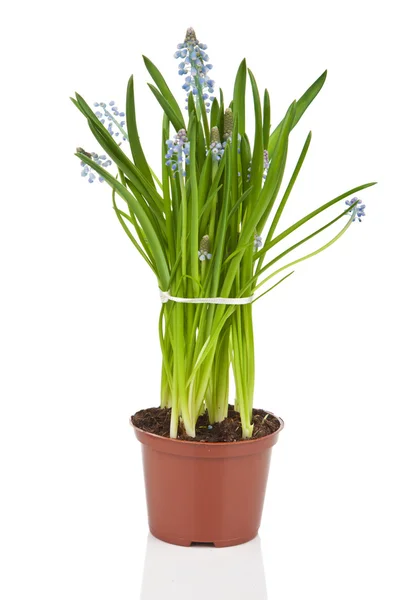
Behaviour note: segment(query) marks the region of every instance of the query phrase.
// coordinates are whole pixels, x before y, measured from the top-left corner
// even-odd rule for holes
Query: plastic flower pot
[[[280,427],[276,432],[264,437],[236,442],[218,443],[193,442],[161,437],[144,431],[134,426],[136,436],[142,444],[143,459],[149,526],[151,533],[160,540],[174,544],[184,546],[201,543],[222,547],[237,545],[250,541],[257,535],[261,520],[272,450],[283,427],[283,422],[280,418]]]

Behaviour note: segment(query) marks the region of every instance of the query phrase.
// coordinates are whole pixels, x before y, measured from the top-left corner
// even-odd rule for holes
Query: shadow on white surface
[[[188,548],[168,544],[158,540],[149,534],[147,544],[140,600],[157,600],[161,598],[165,600],[178,600],[190,598],[190,600],[202,600],[206,597],[210,600],[225,598],[231,600],[241,600],[250,594],[252,598],[259,600],[267,600],[266,584],[260,538],[258,536],[250,542],[239,546],[220,549],[203,546],[195,546]]]

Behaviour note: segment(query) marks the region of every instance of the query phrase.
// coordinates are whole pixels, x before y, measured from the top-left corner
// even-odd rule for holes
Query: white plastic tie
[[[172,301],[177,303],[196,304],[210,304],[233,305],[246,305],[252,303],[254,299],[254,295],[248,297],[238,298],[226,298],[222,297],[202,298],[192,298],[176,297],[171,295],[168,291],[164,291],[160,290],[160,298],[162,303],[167,303],[168,301]]]

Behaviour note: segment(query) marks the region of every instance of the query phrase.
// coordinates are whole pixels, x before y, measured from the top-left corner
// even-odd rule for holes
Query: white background
[[[399,599],[400,585],[395,569],[399,561],[399,408],[398,181],[399,146],[398,34],[393,2],[386,0],[289,1],[228,3],[106,2],[36,0],[10,3],[2,14],[1,218],[0,223],[1,266],[0,593],[2,599],[80,600],[174,598],[236,598],[249,597],[268,600]],[[274,452],[261,537],[241,548],[217,551],[201,548],[183,550],[148,539],[139,445],[128,422],[135,410],[158,403],[160,359],[157,335],[159,302],[156,282],[135,253],[114,216],[107,187],[83,181],[73,152],[77,144],[96,151],[85,123],[68,98],[77,90],[90,102],[116,100],[122,109],[127,78],[134,72],[142,141],[154,165],[159,165],[161,112],[145,83],[150,80],[140,58],[145,53],[162,69],[174,92],[184,98],[172,53],[191,24],[202,42],[208,43],[214,78],[230,99],[234,74],[244,55],[262,87],[269,86],[274,124],[293,101],[328,67],[327,85],[292,135],[292,165],[310,128],[314,133],[307,161],[289,205],[287,224],[354,185],[375,180],[380,184],[360,195],[367,205],[365,222],[355,223],[337,245],[297,269],[294,276],[255,306],[258,366],[255,404],[282,416],[287,425]]]

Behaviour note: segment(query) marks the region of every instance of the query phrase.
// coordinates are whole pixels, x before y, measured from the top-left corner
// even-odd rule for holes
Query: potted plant
[[[288,184],[281,190],[291,132],[324,84],[326,71],[289,108],[281,122],[271,131],[269,94],[265,89],[262,99],[254,76],[243,59],[237,72],[232,101],[226,102],[221,89],[216,98],[206,46],[198,41],[191,27],[175,52],[186,95],[187,118],[159,70],[147,57],[143,59],[153,82],[148,86],[163,110],[161,137],[162,164],[159,178],[151,168],[141,146],[136,115],[133,76],[128,81],[125,112],[118,109],[114,102],[96,103],[94,112],[78,93],[72,101],[87,120],[90,129],[104,154],[77,149],[84,178],[108,182],[112,190],[113,209],[123,229],[156,278],[161,296],[159,330],[162,359],[160,407],[141,410],[132,417],[135,433],[142,443],[150,530],[158,538],[185,546],[197,541],[223,547],[248,541],[256,535],[260,522],[271,451],[283,426],[282,420],[267,411],[253,409],[255,361],[252,304],[294,273],[291,267],[323,251],[340,238],[355,220],[362,220],[365,206],[355,194],[374,183],[363,184],[329,200],[283,231],[278,226],[311,143],[309,133]],[[335,232],[318,247],[299,254],[291,254],[330,228]],[[253,140],[246,135],[246,84],[251,86]],[[229,375],[232,368],[235,386],[234,406],[229,405]],[[304,224],[319,224],[303,235]],[[315,218],[329,214],[323,224]]]

